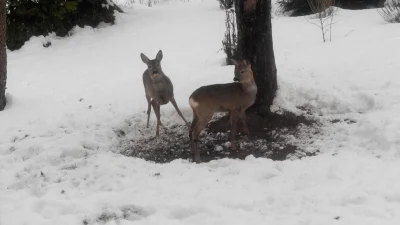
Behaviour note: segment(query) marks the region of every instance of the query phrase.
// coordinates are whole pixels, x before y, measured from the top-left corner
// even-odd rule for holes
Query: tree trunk
[[[254,105],[248,110],[263,116],[267,115],[270,111],[270,107],[273,102],[277,88],[277,72],[273,48],[271,13],[271,0],[236,0],[235,3],[236,17],[238,29],[238,54],[240,58],[249,60],[251,62],[255,80],[258,90],[256,101]]]
[[[6,44],[6,0],[0,0],[0,111],[4,110],[6,103],[5,91],[6,89],[7,69],[7,65]]]

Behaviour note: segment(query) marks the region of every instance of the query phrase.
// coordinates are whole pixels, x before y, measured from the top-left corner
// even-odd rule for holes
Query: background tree
[[[225,10],[226,17],[225,20],[225,25],[226,29],[223,41],[222,42],[223,49],[227,57],[226,60],[227,65],[232,65],[232,63],[231,59],[233,59],[237,58],[237,33],[236,28],[237,30],[236,21],[236,16],[235,12],[233,8],[231,8]]]
[[[237,23],[238,41],[237,49],[239,58],[247,59],[251,62],[254,75],[258,90],[256,101],[254,105],[248,110],[251,112],[255,112],[260,115],[264,116],[270,112],[270,106],[272,105],[277,89],[277,72],[274,55],[272,34],[271,11],[271,0],[236,0],[235,3],[236,19]]]
[[[390,23],[400,23],[400,0],[387,0],[384,5],[382,9],[378,10],[379,14],[381,15],[384,20]]]
[[[7,70],[7,66],[6,45],[6,4],[5,0],[0,0],[0,111],[4,110],[6,103],[5,91],[6,87]]]
[[[220,8],[223,9],[229,9],[233,7],[234,1],[235,0],[218,0],[220,3]]]
[[[111,1],[107,0],[7,0],[7,48],[12,51],[21,48],[27,40],[34,36],[46,36],[53,32],[60,37],[64,37],[70,35],[70,31],[74,26],[78,26],[82,27],[86,26],[97,27],[101,22],[113,24],[115,20],[114,11],[123,12],[120,8]]]
[[[322,38],[323,42],[326,42],[328,40],[327,36],[329,31],[329,41],[332,41],[332,26],[334,23],[333,18],[334,20],[334,16],[337,12],[337,8],[334,7],[335,5],[336,0],[308,0],[309,4],[314,15],[307,19],[307,16],[304,17],[308,22],[316,26],[321,30]],[[315,18],[316,22],[314,20]]]
[[[309,0],[278,0],[277,2],[282,11],[289,14],[291,16],[303,16],[313,14],[313,12],[312,8],[309,3]],[[336,0],[334,5],[343,9],[364,9],[380,7],[383,5],[384,0]]]

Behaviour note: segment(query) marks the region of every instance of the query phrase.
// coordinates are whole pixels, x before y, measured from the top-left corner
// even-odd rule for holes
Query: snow
[[[280,88],[273,109],[286,109],[299,113],[298,106],[316,112],[324,123],[324,133],[312,144],[322,152],[318,156],[280,162],[249,157],[245,160],[221,159],[198,165],[185,160],[176,160],[167,164],[157,164],[120,155],[116,148],[117,136],[113,130],[122,126],[128,120],[143,124],[147,105],[141,79],[145,66],[139,58],[141,51],[153,59],[160,48],[164,52],[163,69],[174,84],[176,100],[186,118],[192,118],[187,98],[195,88],[207,84],[232,81],[232,66],[223,66],[224,54],[220,51],[224,28],[224,12],[220,10],[216,0],[189,1],[171,1],[149,8],[139,4],[124,6],[125,14],[119,14],[115,26],[103,26],[99,29],[77,28],[69,38],[45,37],[32,38],[20,51],[8,52],[8,97],[10,101],[6,110],[0,113],[0,225],[93,224],[283,224],[313,225],[326,224],[400,224],[400,103],[399,53],[398,49],[400,26],[384,23],[375,10],[339,11],[333,30],[332,42],[322,43],[319,30],[303,18],[273,17],[274,44]],[[183,123],[170,104],[161,108],[164,125]],[[356,123],[328,123],[333,119],[354,121]],[[44,49],[41,44],[48,38],[53,46]],[[151,125],[155,127],[155,116],[152,115]]]

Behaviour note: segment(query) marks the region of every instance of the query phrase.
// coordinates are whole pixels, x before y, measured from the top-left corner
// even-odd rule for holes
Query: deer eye
[[[151,67],[153,66],[148,66],[149,69],[153,68]]]
[[[240,71],[241,74],[245,73],[243,72],[245,71]]]

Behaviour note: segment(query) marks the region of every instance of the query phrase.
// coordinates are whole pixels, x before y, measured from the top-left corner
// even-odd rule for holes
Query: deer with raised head
[[[183,116],[174,98],[173,85],[170,79],[164,73],[161,67],[161,61],[163,57],[163,53],[160,49],[157,54],[155,59],[151,60],[141,52],[141,57],[142,61],[146,64],[148,68],[144,71],[143,76],[143,82],[145,91],[146,99],[148,103],[147,118],[147,128],[149,127],[149,123],[151,110],[151,106],[152,106],[157,118],[156,136],[159,136],[159,129],[160,125],[163,126],[160,119],[160,106],[171,102],[174,107],[179,115],[184,121],[187,126],[190,126],[186,120]]]
[[[254,104],[257,92],[257,87],[253,77],[253,73],[251,68],[251,64],[246,60],[236,61],[232,59],[232,63],[235,65],[234,78],[235,83],[218,84],[203,86],[193,92],[189,99],[189,103],[193,111],[193,120],[189,132],[189,134],[194,161],[199,164],[200,160],[200,156],[198,144],[200,134],[212,117],[217,112],[226,112],[230,113],[230,123],[231,127],[230,140],[232,148],[236,151],[236,143],[235,139],[236,133],[236,125],[238,120],[241,120],[245,134],[249,134],[246,122],[245,110]]]

